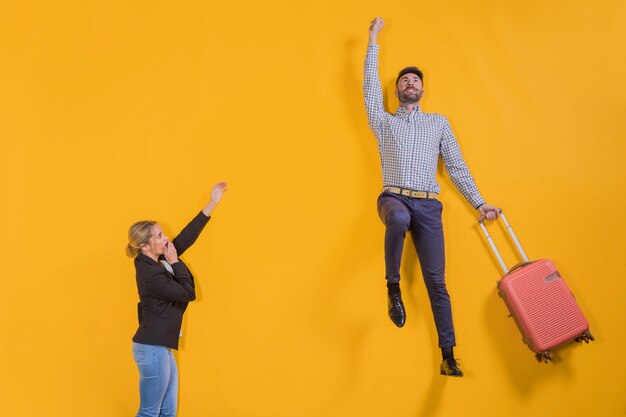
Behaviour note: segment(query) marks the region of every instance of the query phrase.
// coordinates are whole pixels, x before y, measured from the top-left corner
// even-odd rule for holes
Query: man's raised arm
[[[369,38],[364,68],[364,76],[363,87],[365,102],[369,125],[374,134],[378,136],[384,112],[383,98],[382,89],[378,72],[378,55],[379,47],[377,44],[377,36],[384,26],[384,22],[381,18],[377,17],[371,23],[369,29]]]

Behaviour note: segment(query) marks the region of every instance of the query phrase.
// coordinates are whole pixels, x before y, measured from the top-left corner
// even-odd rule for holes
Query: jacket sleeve
[[[154,270],[146,281],[146,287],[149,294],[163,300],[174,302],[187,302],[192,301],[196,298],[194,281],[185,264],[181,260],[171,265],[174,272],[174,278],[166,271],[160,267],[154,268]]]
[[[196,240],[210,219],[210,216],[206,216],[202,211],[192,219],[173,241],[175,247],[177,251],[178,256],[182,255]]]

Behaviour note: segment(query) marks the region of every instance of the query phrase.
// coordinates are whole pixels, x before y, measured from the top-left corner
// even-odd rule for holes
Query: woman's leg
[[[178,384],[178,372],[173,350],[168,351],[169,358],[170,376],[163,400],[159,417],[175,417],[177,410]]]
[[[133,356],[138,368],[140,375],[140,407],[136,417],[157,417],[159,416],[170,378],[170,358],[168,348],[161,346],[133,343]]]

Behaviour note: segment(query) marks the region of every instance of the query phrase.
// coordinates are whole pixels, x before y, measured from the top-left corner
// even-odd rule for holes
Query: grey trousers
[[[439,339],[439,347],[451,347],[456,346],[450,299],[445,282],[445,256],[443,230],[441,215],[443,207],[441,202],[435,199],[416,199],[383,191],[378,198],[378,214],[386,227],[384,244],[385,256],[386,279],[391,283],[396,283],[400,281],[400,265],[406,232],[410,231],[422,270],[422,275],[427,289]]]

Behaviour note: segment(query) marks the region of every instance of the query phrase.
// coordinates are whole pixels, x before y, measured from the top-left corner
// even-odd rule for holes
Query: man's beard
[[[413,104],[419,102],[422,96],[421,92],[416,91],[416,92],[409,93],[399,92],[398,97],[399,101],[404,104]]]

